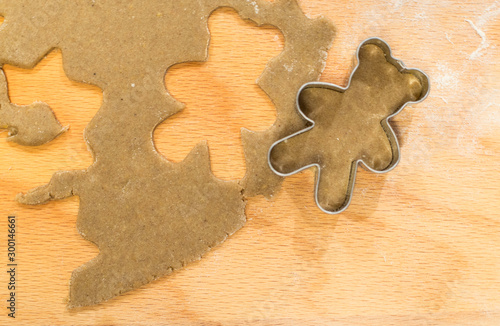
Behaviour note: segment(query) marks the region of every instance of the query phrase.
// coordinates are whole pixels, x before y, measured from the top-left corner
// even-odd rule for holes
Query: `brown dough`
[[[26,146],[35,146],[42,145],[52,140],[62,133],[67,129],[62,127],[55,117],[52,111],[47,104],[40,102],[36,102],[28,106],[20,106],[10,103],[6,79],[3,70],[0,69],[0,129],[8,129],[9,133],[7,140]]]
[[[85,171],[55,173],[50,183],[17,197],[20,203],[39,204],[72,196],[80,196],[80,207],[77,225],[83,237],[97,244],[100,256],[72,273],[69,307],[93,305],[140,286],[200,258],[207,250],[222,242],[244,224],[244,198],[260,194],[271,196],[279,187],[282,179],[274,174],[267,165],[266,153],[271,144],[291,131],[302,128],[304,123],[295,110],[294,96],[302,84],[318,79],[334,34],[332,24],[323,18],[311,20],[304,15],[294,0],[279,0],[272,2],[261,0],[181,0],[175,1],[153,0],[106,1],[100,0],[0,0],[0,12],[6,19],[0,31],[0,64],[6,63],[26,68],[35,66],[47,52],[56,47],[62,50],[65,71],[70,79],[99,86],[104,92],[103,106],[86,128],[85,137],[94,158],[94,164]],[[165,90],[164,79],[167,68],[179,62],[207,60],[209,37],[207,22],[211,12],[222,6],[232,7],[244,18],[262,24],[274,25],[284,33],[286,43],[284,52],[271,61],[259,80],[259,84],[277,105],[277,123],[264,133],[242,132],[248,174],[239,182],[222,182],[211,175],[207,145],[203,143],[196,147],[186,160],[178,164],[170,163],[157,153],[152,140],[153,131],[161,122],[182,109],[183,105],[171,97]]]
[[[340,209],[347,200],[349,187],[356,161],[362,159],[367,166],[376,171],[384,171],[393,161],[393,147],[381,122],[394,113],[408,102],[417,100],[421,97],[423,86],[420,80],[413,74],[399,72],[395,66],[388,62],[384,51],[376,45],[368,44],[361,47],[359,53],[359,66],[352,77],[350,87],[344,92],[318,86],[304,89],[299,96],[299,105],[303,113],[315,122],[315,126],[310,130],[277,144],[272,150],[270,156],[273,167],[280,173],[289,174],[311,164],[318,164],[321,170],[318,191],[318,203],[324,209],[332,212]]]
[[[80,233],[99,247],[99,255],[87,264],[75,270],[71,279],[69,303],[72,307],[93,305],[140,286],[180,268],[193,261],[200,259],[203,253],[221,243],[245,224],[245,204],[241,195],[241,189],[236,182],[225,182],[217,179],[211,174],[207,143],[200,143],[183,162],[177,164],[169,162],[155,152],[137,151],[137,160],[133,160],[132,165],[111,165],[97,162],[85,172],[61,172],[55,175],[48,185],[35,189],[18,198],[21,203],[41,203],[74,195],[80,196],[80,210],[77,226]],[[138,161],[146,161],[146,166]]]

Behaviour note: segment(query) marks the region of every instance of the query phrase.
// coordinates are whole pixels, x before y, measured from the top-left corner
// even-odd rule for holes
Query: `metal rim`
[[[430,80],[429,76],[419,69],[411,68],[407,68],[403,62],[393,57],[391,48],[384,40],[375,37],[367,39],[358,46],[356,53],[357,64],[353,71],[351,72],[347,86],[343,87],[333,84],[322,82],[313,82],[304,84],[299,90],[296,97],[296,107],[301,117],[302,117],[312,125],[291,135],[281,139],[272,144],[268,152],[268,164],[271,170],[276,174],[283,177],[287,177],[293,175],[310,168],[316,167],[315,194],[315,201],[318,207],[325,213],[333,215],[342,213],[347,209],[352,200],[354,190],[357,171],[357,167],[361,165],[364,169],[377,174],[383,174],[391,171],[400,163],[401,151],[400,146],[396,135],[390,124],[390,119],[400,113],[406,106],[419,103],[425,100],[428,96],[430,92]],[[362,47],[368,44],[374,44],[380,47],[384,51],[387,61],[395,66],[402,73],[409,73],[415,75],[421,82],[423,86],[422,95],[418,100],[407,102],[392,114],[385,119],[381,121],[382,126],[390,140],[391,146],[393,153],[393,160],[387,168],[379,171],[371,168],[361,159],[352,162],[350,178],[344,204],[338,210],[332,211],[328,210],[321,206],[318,199],[319,182],[321,173],[321,166],[316,163],[308,165],[287,174],[281,173],[274,168],[271,162],[271,152],[278,144],[298,135],[309,131],[315,127],[315,121],[307,117],[302,111],[299,102],[300,94],[307,88],[318,87],[330,89],[343,93],[350,87],[352,79],[360,64],[359,54]]]

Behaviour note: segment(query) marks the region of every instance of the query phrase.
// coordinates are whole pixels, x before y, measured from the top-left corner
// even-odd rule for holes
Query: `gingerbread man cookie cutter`
[[[348,85],[344,87],[333,84],[322,82],[313,82],[305,84],[301,87],[297,94],[296,101],[296,107],[299,113],[310,125],[310,126],[275,142],[270,148],[268,152],[268,164],[272,171],[279,176],[286,177],[293,175],[310,168],[316,167],[315,190],[315,200],[318,207],[325,213],[333,215],[344,212],[349,206],[352,200],[355,184],[357,168],[360,164],[364,169],[377,174],[381,174],[390,172],[398,165],[401,159],[401,149],[395,133],[390,124],[390,120],[402,111],[406,106],[419,103],[425,100],[428,96],[430,92],[430,80],[429,76],[419,69],[413,68],[407,68],[402,61],[392,56],[392,51],[389,45],[383,40],[379,38],[369,38],[361,43],[357,49],[356,53],[357,65],[350,75]],[[377,45],[384,52],[387,62],[395,66],[400,73],[411,74],[418,78],[422,86],[422,92],[416,101],[407,101],[386,118],[381,121],[382,127],[386,133],[391,145],[392,155],[392,160],[388,167],[382,170],[376,170],[372,168],[362,159],[357,159],[352,162],[351,169],[345,202],[336,210],[328,210],[321,205],[318,198],[319,184],[321,173],[321,166],[317,163],[309,164],[289,173],[282,173],[275,168],[272,163],[271,156],[272,151],[277,145],[301,134],[308,132],[316,126],[316,122],[307,116],[302,110],[299,100],[303,91],[309,88],[323,88],[333,90],[340,93],[343,93],[350,88],[353,76],[360,66],[360,51],[362,47],[369,44]]]

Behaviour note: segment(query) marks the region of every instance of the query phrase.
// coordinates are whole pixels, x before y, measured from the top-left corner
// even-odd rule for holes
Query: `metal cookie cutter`
[[[379,174],[390,172],[397,166],[400,161],[400,147],[396,136],[389,123],[390,119],[397,115],[408,105],[419,103],[423,101],[428,97],[430,90],[430,86],[429,77],[422,71],[418,69],[406,68],[403,62],[393,57],[391,49],[387,43],[379,38],[369,38],[360,44],[356,52],[357,64],[356,68],[352,72],[347,86],[343,87],[329,83],[317,82],[308,83],[302,86],[297,95],[296,102],[296,107],[300,115],[312,125],[296,133],[279,140],[272,145],[268,153],[268,164],[273,172],[278,175],[284,177],[290,176],[315,166],[317,169],[315,185],[315,200],[318,207],[324,212],[328,214],[339,214],[346,210],[350,204],[352,199],[358,165],[362,166],[367,170]],[[379,171],[372,169],[361,159],[352,162],[349,182],[345,202],[338,210],[332,211],[326,209],[320,205],[318,198],[318,193],[321,170],[320,165],[316,163],[305,166],[297,170],[287,174],[281,173],[274,168],[271,161],[271,153],[276,145],[300,134],[308,132],[315,127],[315,121],[307,117],[302,110],[299,103],[299,99],[302,92],[308,88],[322,88],[331,89],[341,93],[345,92],[350,87],[352,78],[359,66],[360,60],[359,54],[362,47],[369,44],[373,44],[382,49],[385,54],[387,61],[396,67],[400,73],[408,73],[413,75],[418,78],[422,85],[422,93],[419,99],[415,101],[409,101],[404,104],[392,114],[380,122],[388,137],[391,145],[393,156],[391,164],[386,169]]]

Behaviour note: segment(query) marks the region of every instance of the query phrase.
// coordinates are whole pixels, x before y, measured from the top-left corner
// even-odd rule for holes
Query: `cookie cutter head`
[[[350,75],[348,85],[343,87],[333,84],[322,82],[312,82],[303,85],[298,92],[296,99],[296,107],[299,113],[310,125],[306,128],[275,142],[270,148],[268,152],[268,164],[272,171],[276,174],[283,177],[287,177],[298,173],[309,168],[316,167],[315,194],[315,200],[318,207],[325,213],[333,215],[341,213],[345,211],[351,203],[355,184],[357,169],[358,165],[371,172],[378,174],[382,174],[392,171],[399,163],[401,159],[401,149],[396,135],[389,122],[392,118],[398,114],[408,105],[416,104],[425,100],[428,96],[430,92],[430,80],[429,76],[419,69],[413,68],[407,68],[402,61],[392,56],[392,51],[389,45],[383,40],[379,38],[369,38],[362,42],[358,47],[356,53],[357,65]],[[360,61],[360,51],[362,47],[369,44],[373,44],[382,49],[386,57],[387,61],[396,67],[400,73],[408,73],[414,75],[422,83],[422,91],[421,95],[417,100],[407,102],[385,119],[380,122],[389,139],[391,146],[393,156],[392,161],[388,167],[383,170],[376,170],[371,168],[361,159],[352,162],[349,181],[346,195],[346,199],[343,205],[334,211],[328,210],[321,206],[318,199],[319,182],[321,173],[321,166],[316,163],[308,165],[286,174],[278,171],[274,168],[271,159],[271,154],[275,146],[291,138],[303,133],[307,132],[315,127],[315,121],[306,116],[300,107],[299,100],[303,91],[308,88],[324,88],[333,90],[342,93],[346,91],[351,85],[352,78],[359,67]]]

